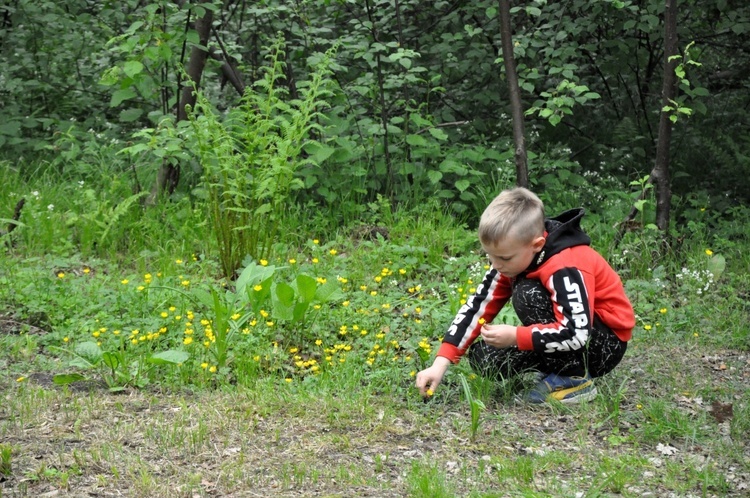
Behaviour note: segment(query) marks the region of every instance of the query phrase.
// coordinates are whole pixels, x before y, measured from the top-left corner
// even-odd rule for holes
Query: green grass
[[[276,247],[274,283],[291,282],[301,273],[337,284],[341,294],[298,323],[276,316],[273,302],[264,304],[268,317],[255,314],[230,339],[228,362],[219,367],[202,320],[216,321],[217,311],[196,298],[199,289],[223,293],[235,284],[223,282],[200,207],[187,198],[145,210],[136,205],[119,214],[104,238],[108,209],[131,194],[120,184],[91,180],[99,223],[83,216],[91,206],[78,198],[77,184],[64,185],[49,175],[29,182],[5,170],[0,192],[6,214],[20,195],[31,196],[18,228],[0,258],[0,452],[0,495],[34,496],[56,490],[62,494],[120,492],[129,496],[228,495],[252,491],[262,496],[407,496],[411,497],[584,496],[734,496],[748,487],[750,426],[748,304],[747,216],[692,221],[705,229],[691,230],[665,257],[655,250],[653,233],[630,233],[609,255],[617,260],[639,321],[622,366],[596,383],[601,396],[581,406],[531,407],[514,403],[515,395],[529,383],[518,379],[496,382],[476,376],[465,363],[451,369],[436,395],[425,403],[414,388],[412,374],[431,361],[448,322],[484,272],[474,233],[435,206],[420,210],[392,209],[386,202],[371,206],[362,222],[341,225],[317,214],[296,223]],[[101,342],[102,350],[123,353],[122,378],[107,386],[108,364],[84,370],[70,352],[86,342]],[[191,354],[181,365],[149,363],[152,354],[170,350]],[[61,387],[52,383],[55,374],[83,373],[87,380]],[[486,407],[473,417],[458,374],[466,377],[472,397]],[[595,245],[608,247],[611,228],[597,224]],[[142,369],[138,389],[131,373],[137,365]],[[727,262],[722,272],[715,269],[719,256]],[[512,312],[501,317],[513,323]]]

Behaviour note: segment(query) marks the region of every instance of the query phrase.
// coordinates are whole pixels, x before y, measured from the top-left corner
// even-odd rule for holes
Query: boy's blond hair
[[[530,243],[535,237],[544,236],[544,206],[541,200],[533,193],[527,189],[520,187],[503,191],[489,204],[481,216],[478,230],[480,241],[484,244],[489,245],[503,240],[508,237],[512,237],[523,243]]]

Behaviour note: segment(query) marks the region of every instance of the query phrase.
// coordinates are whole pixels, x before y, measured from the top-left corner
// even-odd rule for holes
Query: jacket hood
[[[583,208],[575,208],[564,212],[556,217],[545,219],[546,241],[543,248],[534,260],[527,271],[530,271],[537,268],[554,255],[567,248],[582,245],[590,245],[591,241],[590,237],[586,234],[580,226],[581,219],[583,218],[585,212]]]

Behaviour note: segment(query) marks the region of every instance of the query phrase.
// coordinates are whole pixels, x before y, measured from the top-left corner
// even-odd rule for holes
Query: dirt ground
[[[63,388],[53,384],[51,372],[34,372],[21,381],[6,374],[0,380],[0,444],[13,450],[6,468],[0,459],[0,496],[69,497],[151,496],[324,497],[398,497],[414,495],[415,462],[428,469],[432,466],[450,482],[451,496],[466,496],[470,490],[482,490],[474,496],[532,496],[522,490],[537,490],[533,496],[588,496],[586,489],[601,476],[590,467],[592,459],[621,462],[645,457],[651,468],[640,476],[625,475],[622,489],[609,484],[595,496],[750,496],[750,434],[736,432],[749,426],[734,419],[748,414],[746,387],[750,381],[750,355],[742,351],[703,351],[695,346],[672,350],[667,346],[639,344],[639,363],[628,355],[610,392],[624,386],[626,394],[618,404],[619,416],[602,417],[602,412],[536,408],[505,402],[489,403],[476,441],[469,440],[467,407],[439,403],[416,410],[397,400],[370,398],[360,408],[330,400],[319,405],[305,406],[296,398],[259,394],[244,388],[195,393],[134,390],[113,394],[96,382]],[[661,398],[677,415],[672,440],[654,444],[646,438],[648,420],[638,414],[640,398]],[[527,482],[510,476],[508,492],[481,486],[481,476],[502,471],[502,460],[523,461],[524,456],[541,462]],[[702,490],[661,483],[682,481],[673,474],[710,466],[712,475],[721,475],[723,487],[709,486]],[[716,433],[715,444],[700,443],[683,434],[679,423],[700,420],[699,429]],[[1,334],[18,334],[18,326],[8,319],[0,320]],[[685,390],[665,389],[663,378],[685,375],[675,382]],[[714,391],[717,399],[710,402],[694,393]],[[741,454],[721,455],[718,451],[731,446]],[[8,373],[10,365],[0,356],[0,366]],[[555,458],[561,459],[560,471],[554,469]],[[569,434],[559,434],[567,426]]]

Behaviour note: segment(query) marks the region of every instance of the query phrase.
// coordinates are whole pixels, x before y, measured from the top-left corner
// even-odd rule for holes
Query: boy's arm
[[[549,353],[578,350],[586,345],[593,322],[593,314],[594,278],[585,278],[585,274],[577,268],[569,267],[559,269],[542,282],[551,294],[551,303],[555,316],[555,321],[551,323],[517,327],[517,342],[520,350],[532,350],[543,353]]]
[[[490,269],[485,275],[481,284],[477,287],[476,291],[459,310],[445,336],[436,356],[446,358],[453,363],[457,363],[475,339],[480,335],[483,324],[491,322],[499,312],[511,296],[511,287],[509,278],[500,276],[496,270]]]

